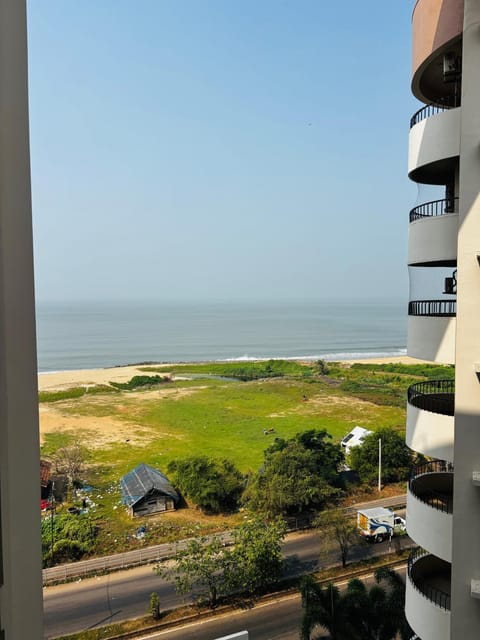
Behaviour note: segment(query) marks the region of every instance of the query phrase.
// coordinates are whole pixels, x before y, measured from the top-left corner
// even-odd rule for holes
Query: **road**
[[[44,585],[57,583],[76,578],[83,578],[110,570],[124,569],[172,557],[176,546],[181,546],[188,541],[184,540],[174,544],[168,543],[147,547],[106,556],[93,558],[72,563],[63,564],[43,569],[43,577]],[[354,515],[357,509],[378,506],[395,507],[398,512],[399,505],[404,506],[406,502],[406,493],[395,496],[352,505],[343,509],[345,515]],[[231,540],[231,532],[224,532],[220,534],[213,534],[225,541]]]
[[[85,579],[72,583],[44,588],[45,638],[53,638],[62,635],[105,625],[113,621],[120,621],[144,615],[148,609],[149,597],[152,591],[156,591],[160,596],[162,610],[180,605],[183,601],[175,593],[173,587],[154,574],[151,565],[147,565],[98,577]],[[306,573],[337,564],[339,560],[339,554],[333,540],[328,548],[321,548],[318,533],[308,532],[289,536],[283,547],[286,560],[286,575],[291,576]],[[368,545],[362,542],[353,548],[349,558],[352,561],[388,552],[388,542],[377,545]],[[396,539],[402,547],[412,545],[409,538],[404,537]]]
[[[299,629],[302,613],[300,596],[296,594],[284,596],[269,602],[258,605],[251,609],[241,610],[225,614],[213,619],[209,619],[167,630],[156,632],[143,636],[141,640],[209,640],[248,629],[249,635],[249,640],[299,640]],[[405,575],[405,567],[396,570],[404,579]],[[371,575],[365,579],[366,584],[373,583],[373,576]],[[347,581],[336,583],[340,588],[346,586]]]

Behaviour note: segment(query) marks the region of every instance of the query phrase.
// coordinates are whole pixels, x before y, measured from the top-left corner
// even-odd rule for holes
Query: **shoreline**
[[[100,368],[42,372],[37,373],[39,391],[59,390],[69,388],[73,386],[84,386],[106,384],[110,382],[128,382],[134,375],[146,375],[141,369],[147,367],[160,367],[165,369],[166,374],[170,366],[188,365],[192,362],[179,362],[177,363],[142,363]],[[347,359],[334,360],[346,365],[358,364],[420,364],[429,362],[403,355],[401,356],[393,356]],[[297,362],[311,362],[298,357]],[[201,364],[199,361],[193,364]]]

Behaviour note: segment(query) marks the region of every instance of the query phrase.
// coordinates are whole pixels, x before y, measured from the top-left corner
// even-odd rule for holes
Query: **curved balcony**
[[[458,161],[460,149],[460,120],[461,108],[449,108],[428,106],[421,109],[413,118],[417,121],[410,130],[409,143],[408,174],[411,179],[420,183],[443,185],[452,181]]]
[[[448,51],[459,57],[461,52],[461,37],[463,29],[463,0],[418,0],[415,6],[412,18],[412,91],[417,98],[424,102],[433,101],[435,96],[447,93],[452,88],[444,81],[443,70],[443,53]]]
[[[409,303],[408,312],[409,316],[442,317],[455,317],[456,313],[456,300],[452,299],[448,299],[446,300],[424,300],[410,301]]]
[[[410,448],[427,456],[453,462],[454,424],[454,380],[436,380],[417,383],[408,388],[406,430],[406,443]]]
[[[451,562],[452,544],[453,481],[453,464],[444,461],[436,460],[416,467],[412,470],[408,485],[407,498],[407,513],[408,533],[416,542],[444,561]]]
[[[421,410],[411,404],[407,404],[406,433],[406,444],[412,449],[427,456],[438,458],[453,462],[454,458],[454,417]]]
[[[454,96],[439,99],[436,103],[430,103],[419,109],[410,119],[410,130],[415,125],[422,121],[427,119],[434,115],[456,107],[460,106],[457,102],[457,98]]]
[[[409,247],[408,264],[418,266],[455,266],[457,258],[458,212],[458,198],[449,198],[426,202],[410,210]]]
[[[451,580],[451,568],[450,564],[430,554],[422,549],[417,549],[410,555],[407,570],[405,611],[408,622],[417,634],[424,640],[450,640],[450,602]]]
[[[409,387],[407,394],[408,403],[419,409],[447,416],[453,416],[455,405],[455,382],[452,378],[442,380],[430,380],[414,384]]]
[[[453,198],[446,198],[427,202],[417,206],[410,210],[409,221],[411,223],[417,220],[431,219],[446,215],[455,213],[458,206],[458,196]]]
[[[412,357],[445,364],[452,364],[455,360],[454,356],[455,352],[456,300],[419,300],[410,302],[408,310],[408,327],[407,354]]]

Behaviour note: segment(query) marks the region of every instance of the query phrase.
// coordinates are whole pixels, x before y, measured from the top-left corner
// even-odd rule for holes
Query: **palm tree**
[[[401,577],[393,569],[381,568],[375,574],[376,584],[369,588],[359,579],[351,579],[343,595],[332,583],[323,589],[310,575],[302,580],[300,588],[302,599],[303,614],[300,632],[300,640],[311,640],[311,632],[317,624],[322,626],[328,630],[331,640],[394,640],[399,632],[402,640],[407,640],[413,634],[404,616],[405,586]]]
[[[407,621],[405,615],[405,583],[399,574],[390,568],[382,567],[375,572],[375,578],[377,583],[384,582],[387,586],[387,609],[386,614],[390,619],[394,621],[396,628],[399,632],[402,640],[408,640],[412,637],[414,633]]]
[[[313,629],[317,624],[325,627],[328,631],[332,640],[346,640],[351,637],[348,621],[344,617],[341,606],[341,597],[338,588],[330,584],[323,589],[314,579],[312,576],[305,576],[302,580],[300,586],[300,590],[302,598],[302,606],[304,610],[301,624],[300,635],[301,640],[310,640],[311,633]]]
[[[391,640],[395,635],[395,630],[390,620],[386,614],[386,603],[388,598],[385,589],[378,585],[373,585],[369,590],[360,579],[351,579],[346,590],[342,597],[342,612],[352,625],[355,630],[351,640]]]

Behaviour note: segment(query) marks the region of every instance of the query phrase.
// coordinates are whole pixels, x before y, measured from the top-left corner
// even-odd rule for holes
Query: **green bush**
[[[83,555],[89,552],[93,547],[97,531],[96,527],[92,526],[90,519],[87,515],[81,514],[71,514],[67,512],[63,512],[55,515],[45,517],[42,521],[41,527],[42,539],[42,548],[44,565],[52,564],[52,548],[53,550],[53,561],[56,563],[63,561],[72,561],[80,559]]]
[[[38,393],[39,402],[54,402],[63,400],[74,399],[81,397],[87,394],[90,395],[107,393],[116,392],[116,389],[107,385],[97,385],[91,386],[73,387],[65,390],[53,391],[42,391]]]
[[[453,366],[449,365],[439,365],[419,364],[415,365],[407,364],[376,364],[356,363],[351,366],[351,370],[362,371],[370,371],[375,372],[380,371],[392,373],[396,373],[404,375],[424,377],[430,379],[447,379],[454,378],[455,370]]]
[[[312,367],[300,364],[293,361],[271,359],[267,361],[237,362],[197,364],[190,364],[181,366],[173,365],[169,368],[169,372],[179,373],[188,375],[188,373],[213,375],[238,379],[244,381],[266,378],[281,377],[286,375],[301,376],[308,376],[312,375]],[[163,368],[154,367],[142,368],[142,371],[164,371]]]
[[[189,498],[201,509],[207,512],[216,513],[234,510],[237,508],[239,499],[244,487],[244,480],[242,475],[231,461],[224,459],[216,459],[203,456],[197,456],[171,462],[168,466],[168,472],[173,474],[173,482],[183,495]]]
[[[171,378],[167,376],[162,376],[156,375],[154,376],[134,376],[127,383],[110,382],[111,385],[117,389],[122,390],[133,390],[138,388],[155,386],[163,383],[171,382]]]

